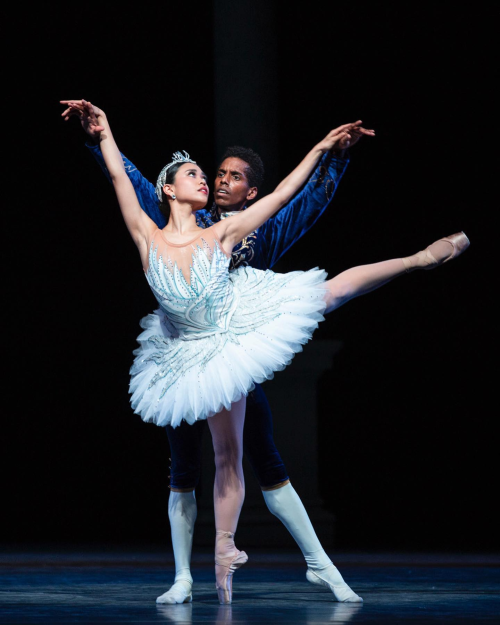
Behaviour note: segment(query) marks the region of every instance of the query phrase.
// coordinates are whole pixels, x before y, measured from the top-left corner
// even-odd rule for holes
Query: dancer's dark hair
[[[262,159],[255,151],[250,148],[246,148],[239,146],[231,146],[233,147],[228,147],[222,157],[221,162],[228,158],[238,158],[242,160],[247,164],[246,172],[250,187],[259,187],[262,185],[264,178],[264,167]]]
[[[174,182],[176,174],[179,169],[182,165],[187,164],[184,162],[178,162],[169,167],[166,173],[165,184],[171,184]],[[161,212],[166,218],[167,222],[170,216],[170,205],[168,201],[168,197],[162,189],[162,199],[159,204],[159,208]]]

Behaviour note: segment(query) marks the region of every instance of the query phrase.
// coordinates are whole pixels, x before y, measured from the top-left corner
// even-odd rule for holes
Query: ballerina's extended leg
[[[470,243],[466,235],[462,232],[439,240],[429,246],[424,250],[408,257],[393,259],[372,264],[359,266],[346,270],[325,283],[328,289],[326,297],[327,313],[332,311],[354,298],[373,291],[398,276],[419,269],[432,269],[441,265],[458,256],[468,248]]]
[[[232,600],[232,578],[234,571],[248,560],[247,554],[236,549],[234,542],[234,538],[245,493],[244,481],[242,465],[243,443],[243,430],[245,414],[246,397],[232,405],[231,411],[224,410],[207,420],[211,431],[215,456],[216,472],[214,486],[214,502],[216,533],[215,558],[216,587],[221,604],[230,604]]]

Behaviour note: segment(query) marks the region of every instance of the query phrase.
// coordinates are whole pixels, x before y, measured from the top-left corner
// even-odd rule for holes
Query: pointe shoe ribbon
[[[217,539],[222,538],[229,539],[225,549],[231,552],[227,556],[216,552],[215,559],[216,588],[220,604],[224,605],[228,605],[232,603],[232,578],[235,571],[248,561],[248,557],[246,553],[237,549],[234,544],[234,533],[221,531],[217,531]]]
[[[419,267],[429,270],[441,265],[457,257],[465,251],[470,246],[470,241],[463,231],[440,239],[435,243],[442,242],[448,242],[452,247],[452,252],[447,256],[441,259],[436,259],[429,249],[432,246],[428,246],[425,250],[419,252],[412,257],[407,257],[402,259],[407,273]],[[412,258],[417,258],[417,264],[412,263]]]

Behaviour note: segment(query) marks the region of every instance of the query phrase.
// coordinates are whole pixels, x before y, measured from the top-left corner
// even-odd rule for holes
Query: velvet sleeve
[[[309,180],[298,194],[274,216],[262,225],[259,232],[261,238],[260,265],[270,268],[280,259],[285,252],[309,230],[323,213],[332,199],[338,184],[350,160],[328,153],[323,156],[316,169]]]
[[[166,218],[160,210],[158,198],[157,198],[154,185],[147,180],[138,170],[132,162],[122,154],[123,162],[128,176],[132,183],[139,202],[142,208],[146,213],[157,225],[161,230],[166,224]],[[87,147],[90,151],[106,176],[110,181],[110,177],[99,145],[95,145],[87,144]]]

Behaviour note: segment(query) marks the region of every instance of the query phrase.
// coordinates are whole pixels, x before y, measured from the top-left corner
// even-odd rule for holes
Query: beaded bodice
[[[195,339],[227,331],[232,316],[237,305],[237,298],[228,271],[231,258],[224,250],[212,226],[195,239],[185,244],[174,244],[169,242],[162,231],[158,229],[154,232],[149,245],[148,264],[146,278],[165,316],[164,322],[171,334],[186,340]]]

